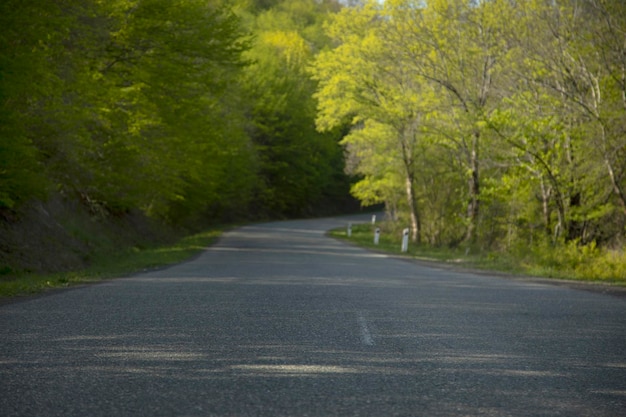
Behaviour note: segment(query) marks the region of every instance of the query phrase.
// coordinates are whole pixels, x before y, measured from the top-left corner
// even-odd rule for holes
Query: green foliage
[[[323,3],[315,3],[299,0],[288,0],[260,13],[254,22],[255,42],[253,47],[245,56],[253,63],[246,69],[244,83],[249,99],[251,116],[250,132],[258,157],[260,183],[254,204],[268,215],[275,216],[309,215],[322,204],[336,205],[340,201],[344,200],[347,193],[347,179],[343,173],[343,157],[341,149],[338,145],[339,138],[336,132],[322,133],[316,131],[313,122],[315,115],[315,104],[312,98],[316,85],[308,76],[306,69],[323,39],[318,36],[326,16]]]
[[[459,248],[437,247],[430,245],[409,245],[409,251],[405,255],[414,259],[437,262],[441,265],[447,264],[452,267],[473,268],[506,272],[516,275],[527,275],[539,277],[589,281],[601,281],[621,286],[626,285],[626,256],[623,252],[599,248],[595,243],[582,245],[578,242],[564,242],[556,244],[544,240],[531,246],[521,244],[506,253],[492,252],[472,253]],[[329,235],[342,239],[346,239],[365,247],[397,254],[401,254],[402,224],[383,222],[374,226],[370,224],[352,224],[352,236],[348,237],[345,228],[332,230]],[[379,227],[381,232],[379,245],[375,245],[373,240],[375,227]]]
[[[102,214],[123,212],[135,208],[141,208],[146,214],[176,222],[210,211],[214,215],[245,204],[252,192],[254,174],[253,153],[244,129],[244,115],[240,103],[239,76],[245,64],[240,55],[249,48],[249,41],[236,16],[221,6],[201,1],[187,1],[180,4],[162,0],[119,1],[103,2],[94,0],[86,2],[68,2],[59,8],[52,2],[3,2],[2,73],[0,81],[2,103],[0,200],[6,207],[33,197],[45,198],[47,183],[69,196],[75,195]]]
[[[28,140],[5,131],[2,127],[9,124],[3,124],[0,115],[0,208],[12,208],[31,198],[44,198],[47,186],[46,178],[41,174],[40,165],[34,148]]]
[[[584,246],[575,241],[553,244],[543,242],[533,247],[532,256],[534,264],[528,268],[539,273],[560,278],[572,278],[586,280],[609,281],[617,281],[624,280],[626,269],[626,258],[619,252],[600,248],[593,242]]]
[[[626,116],[625,51],[626,13],[620,0],[542,1],[391,0],[363,2],[348,8],[335,1],[280,0],[190,1],[147,0],[25,1],[7,0],[0,5],[0,209],[6,214],[56,190],[87,205],[95,216],[111,216],[138,209],[150,217],[185,226],[236,218],[311,215],[324,207],[337,208],[347,200],[349,174],[356,176],[351,192],[366,205],[384,202],[391,215],[412,228],[414,238],[433,245],[513,251],[522,246],[565,244],[563,252],[576,259],[575,247],[623,247],[626,236]],[[590,251],[583,254],[613,266],[612,255]],[[576,264],[562,258],[557,265]]]
[[[208,205],[219,199],[217,195],[225,166],[234,161],[221,155],[242,154],[246,158],[240,132],[233,130],[233,141],[224,134],[241,117],[235,107],[225,105],[233,93],[226,87],[234,82],[243,64],[241,54],[247,47],[244,34],[239,28],[237,18],[227,11],[196,1],[185,2],[184,7],[165,1],[143,1],[136,7],[122,2],[114,6],[106,4],[124,22],[117,22],[118,30],[111,33],[106,54],[99,59],[97,77],[107,85],[106,100],[98,110],[100,118],[97,128],[98,141],[89,162],[96,177],[90,183],[98,198],[108,202],[117,200],[124,207],[140,207],[148,214],[167,217],[174,221],[170,206],[187,200],[189,210],[197,212],[206,209],[205,205],[198,206],[197,183],[202,183],[203,197]],[[127,181],[132,170],[135,181]]]
[[[21,216],[42,207],[32,199],[45,200],[49,196],[84,205],[95,224],[107,224],[135,212],[188,230],[229,220],[336,213],[349,198],[349,181],[343,170],[343,153],[339,144],[340,130],[320,134],[315,128],[315,102],[312,95],[317,85],[305,71],[316,53],[329,45],[322,24],[339,5],[334,0],[314,2],[304,0],[264,1],[72,0],[57,2],[50,0],[4,1],[0,8],[0,226],[19,224]],[[64,234],[85,242],[96,253],[109,253],[110,241],[105,231],[72,221],[56,221]],[[18,230],[12,239],[0,239],[7,253],[22,247]],[[79,254],[67,253],[73,263],[84,261]],[[2,266],[0,273],[13,273],[15,268]],[[64,276],[59,283],[70,282]]]
[[[0,4],[0,52],[0,207],[11,208],[32,198],[44,196],[48,185],[42,170],[41,160],[30,131],[41,127],[45,115],[47,96],[58,94],[60,83],[55,68],[60,41],[64,35],[64,28],[67,22],[56,5],[46,5],[36,1],[14,1],[8,0]]]
[[[353,187],[353,194],[366,204],[384,201],[391,212],[403,222],[418,215],[422,236],[431,244],[456,246],[464,240],[471,248],[513,250],[517,244],[531,246],[539,242],[579,242],[582,248],[595,242],[600,246],[623,246],[626,217],[625,136],[624,34],[626,23],[623,3],[597,0],[545,2],[539,0],[471,2],[460,0],[437,0],[431,1],[387,0],[344,9],[332,18],[327,30],[335,45],[317,56],[312,72],[319,85],[316,96],[319,102],[317,124],[320,129],[349,125],[352,130],[343,140],[348,153],[348,166],[364,178]],[[407,204],[397,197],[405,192]]]
[[[139,211],[153,219],[187,229],[238,219],[329,214],[340,210],[349,197],[339,130],[320,134],[314,127],[315,105],[312,95],[317,85],[305,71],[316,53],[329,45],[322,24],[339,5],[333,1],[312,2],[305,0],[258,1],[188,0],[110,0],[18,1],[6,0],[0,7],[0,226],[13,223],[48,196],[79,202],[88,208],[95,222],[118,219]],[[20,242],[1,242],[11,249]]]
[[[233,218],[252,215],[303,215],[332,199],[345,200],[348,185],[343,170],[343,157],[337,133],[319,133],[314,129],[315,106],[311,96],[316,86],[304,71],[317,49],[328,43],[321,26],[334,3],[291,0],[264,4],[240,3],[236,8],[246,19],[246,26],[223,2],[149,0],[70,1],[61,7],[51,2],[3,2],[2,73],[2,126],[0,204],[10,207],[31,197],[44,197],[48,183],[69,196],[75,195],[101,213],[120,213],[138,207],[150,216],[188,225],[204,218]]]

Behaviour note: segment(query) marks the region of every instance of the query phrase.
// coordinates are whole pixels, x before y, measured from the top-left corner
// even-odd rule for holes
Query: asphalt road
[[[431,267],[370,252],[324,237],[323,230],[347,223],[347,218],[251,225],[230,232],[195,260],[174,267],[65,291],[0,306],[0,416],[464,416],[626,416],[626,298],[537,283]]]

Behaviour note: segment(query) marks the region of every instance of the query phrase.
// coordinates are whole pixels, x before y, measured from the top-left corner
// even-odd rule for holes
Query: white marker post
[[[376,222],[376,215],[372,215],[372,224],[375,224]]]
[[[351,237],[352,233],[352,223],[348,223],[347,230],[347,236],[350,237]]]
[[[406,228],[403,230],[403,234],[401,250],[403,253],[408,251],[409,234],[409,230],[410,229]]]
[[[380,228],[377,227],[375,230],[374,239],[374,244],[377,245],[379,244],[380,234]]]

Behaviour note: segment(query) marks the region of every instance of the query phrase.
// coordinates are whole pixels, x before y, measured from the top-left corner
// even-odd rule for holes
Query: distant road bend
[[[226,233],[220,241],[194,260],[170,268],[0,305],[0,416],[255,416],[626,416],[626,299],[568,288],[429,267],[360,249],[324,236],[325,230],[370,217],[359,216],[250,225]]]

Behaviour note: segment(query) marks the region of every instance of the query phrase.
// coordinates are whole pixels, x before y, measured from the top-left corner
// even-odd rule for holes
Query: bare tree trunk
[[[476,231],[479,214],[480,192],[479,166],[478,151],[480,132],[475,132],[472,136],[472,145],[470,151],[470,158],[469,163],[470,167],[469,190],[469,200],[467,212],[468,220],[468,226],[466,232],[465,241],[469,243],[475,242],[476,238]]]
[[[546,186],[544,182],[543,178],[540,178],[540,182],[542,205],[542,210],[545,232],[546,230],[546,236],[551,236],[552,232],[551,224],[549,203],[550,197],[550,191]]]
[[[411,239],[413,242],[418,243],[421,241],[421,224],[419,214],[415,200],[414,191],[413,180],[412,175],[407,174],[405,180],[407,201],[409,208],[410,219]]]
[[[605,155],[605,162],[612,185],[613,190],[617,197],[620,204],[623,212],[626,216],[626,196],[615,176],[615,172],[612,165],[610,160]]]
[[[415,170],[414,157],[416,142],[416,134],[419,121],[419,118],[414,117],[404,126],[402,134],[402,155],[405,172],[405,191],[409,210],[411,237],[411,241],[417,243],[421,242],[421,225],[419,211],[417,205],[414,186]]]
[[[611,185],[613,192],[617,197],[620,205],[624,214],[626,214],[626,196],[619,182],[619,180],[616,176],[614,167],[610,157],[610,154],[606,129],[605,125],[602,123],[600,123],[600,128],[603,152],[603,157],[606,168],[610,179]]]

